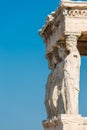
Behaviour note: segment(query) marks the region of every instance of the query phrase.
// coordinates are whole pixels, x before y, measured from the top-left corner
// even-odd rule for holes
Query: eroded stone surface
[[[45,130],[86,130],[87,128],[87,118],[86,117],[82,117],[79,115],[75,115],[75,116],[67,114],[62,115],[64,114],[60,115],[55,119],[44,121],[43,120],[43,125]]]
[[[78,48],[81,56],[82,55],[87,55],[87,2],[81,2],[77,1],[79,2],[71,1],[62,1],[60,4],[59,9],[58,7],[56,11],[51,13],[52,14],[48,16],[47,19],[46,23],[40,31],[40,34],[44,40],[46,44],[47,52],[47,53],[51,51],[54,46],[55,46],[57,41],[63,41],[65,40],[65,36],[68,35],[72,34],[73,35],[79,36],[78,43]]]
[[[61,1],[59,8],[54,12],[51,13],[47,18],[46,23],[40,31],[40,34],[46,44],[46,57],[48,61],[49,69],[51,69],[51,72],[48,77],[46,88],[45,104],[46,108],[47,114],[48,119],[52,119],[57,118],[59,114],[66,114],[77,115],[78,113],[78,99],[80,87],[79,87],[80,67],[81,62],[80,59],[80,55],[87,55],[87,2],[81,2],[65,1]]]
[[[80,75],[80,66],[81,64],[80,55],[86,55],[87,57],[87,2],[78,2],[66,0],[61,0],[60,6],[59,7],[56,11],[51,13],[51,15],[48,15],[46,22],[46,23],[40,31],[40,34],[46,44],[46,57],[48,61],[48,65],[51,72],[48,77],[46,88],[45,103],[47,114],[47,120],[42,122],[44,123],[43,124],[44,130],[87,130],[87,118],[82,117],[79,115],[78,106],[78,98],[80,89],[79,85]]]
[[[56,51],[52,51],[52,54],[50,54],[51,56],[48,55],[49,67],[52,71],[49,75],[46,87],[46,92],[45,103],[48,116],[48,119],[51,119],[58,116],[58,114],[65,114],[63,113],[70,114],[78,114],[78,100],[79,88],[80,64],[80,56],[79,52],[77,48],[77,36],[73,36],[71,35],[66,37],[66,46],[63,45],[63,43],[59,43],[56,49],[53,49]]]

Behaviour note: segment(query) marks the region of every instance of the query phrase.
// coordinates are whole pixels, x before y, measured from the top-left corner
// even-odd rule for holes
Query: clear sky
[[[0,0],[0,130],[43,130],[42,124],[42,120],[46,119],[46,113],[44,105],[45,87],[45,85],[47,80],[47,76],[49,73],[47,62],[45,58],[45,45],[43,44],[43,40],[39,37],[38,33],[38,29],[40,29],[44,23],[45,21],[46,16],[52,11],[53,11],[57,8],[58,4],[58,0],[42,0],[44,1],[38,0],[31,0],[33,1],[25,0]],[[81,83],[80,104],[79,106],[80,110],[80,114],[87,116],[87,58],[82,57],[81,76]]]

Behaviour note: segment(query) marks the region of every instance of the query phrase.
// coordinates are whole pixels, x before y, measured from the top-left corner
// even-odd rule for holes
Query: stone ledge
[[[60,6],[61,4],[61,7],[65,7],[76,8],[83,9],[87,9],[87,2],[83,1],[65,1],[67,2],[63,1],[65,2],[61,2]]]
[[[87,117],[82,117],[79,115],[70,115],[66,114],[62,114],[57,117],[59,118],[51,119],[43,121],[43,127],[46,128],[57,127],[55,126],[64,125],[62,126],[67,125],[72,125],[70,124],[79,125],[87,125]]]

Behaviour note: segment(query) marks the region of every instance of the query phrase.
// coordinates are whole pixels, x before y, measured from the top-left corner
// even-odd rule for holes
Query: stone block
[[[63,115],[59,115],[57,119],[48,120],[44,122],[43,121],[44,130],[87,130],[87,118],[83,117],[79,116],[81,115],[76,115],[72,116],[74,115],[70,115],[64,114],[66,115],[61,114]]]

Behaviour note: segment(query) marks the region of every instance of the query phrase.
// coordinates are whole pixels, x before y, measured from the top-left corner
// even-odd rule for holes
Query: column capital
[[[75,36],[80,37],[81,36],[81,32],[67,32],[66,30],[65,35],[66,36]]]
[[[65,35],[65,38],[66,46],[71,46],[76,47],[77,45],[78,37],[79,39],[80,35],[81,34],[77,35],[73,33],[69,33],[71,34]]]

